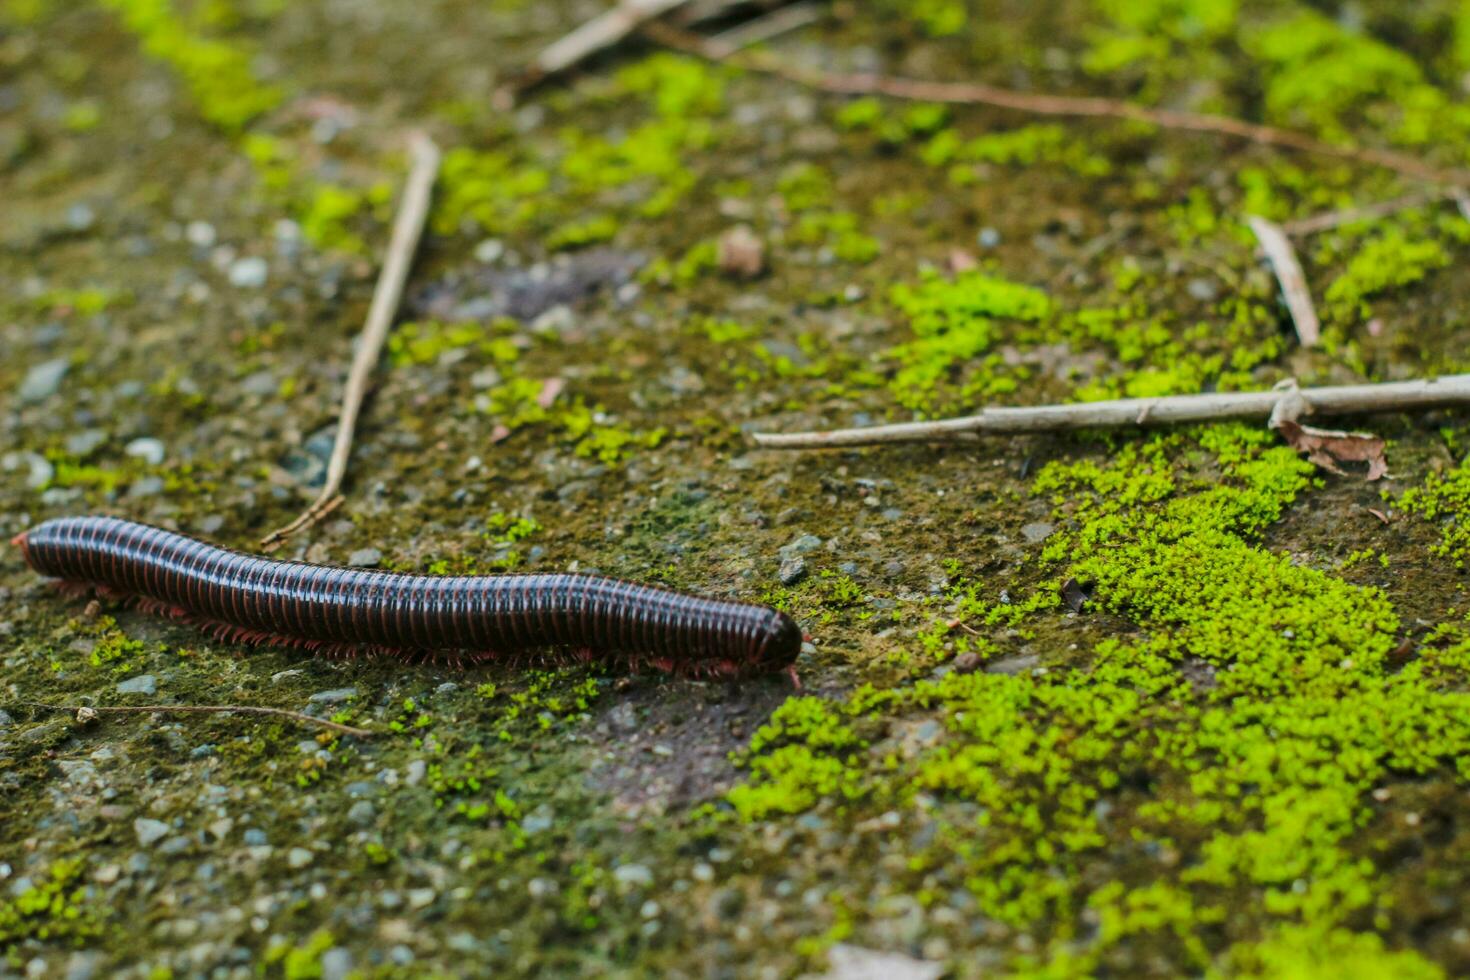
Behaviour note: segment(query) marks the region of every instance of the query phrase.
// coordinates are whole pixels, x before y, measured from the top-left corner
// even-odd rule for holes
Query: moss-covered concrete
[[[812,634],[795,692],[784,677],[714,684],[580,668],[537,671],[319,659],[292,649],[240,649],[114,603],[61,596],[5,552],[0,565],[0,976],[798,975],[823,972],[834,944],[935,962],[955,975],[1441,976],[1469,971],[1470,603],[1464,594],[1467,424],[1458,412],[1353,421],[1387,436],[1392,477],[1380,483],[1318,474],[1264,431],[1232,424],[1156,434],[995,439],[973,446],[786,455],[752,450],[744,433],[958,413],[981,405],[1387,379],[1463,370],[1470,357],[1465,218],[1447,203],[1323,232],[1300,242],[1326,331],[1321,350],[1300,351],[1243,216],[1285,220],[1417,189],[1384,171],[1196,135],[874,99],[839,99],[632,44],[505,112],[493,108],[494,77],[600,6],[512,0],[293,4],[269,0],[0,0],[0,533],[59,514],[114,512],[245,548],[298,511],[322,479],[336,403],[403,171],[402,131],[425,124],[447,150],[428,239],[358,434],[344,507],[289,546],[290,557],[443,573],[582,569],[781,605]],[[853,4],[773,45],[800,63],[1111,96],[1246,117],[1463,166],[1470,151],[1470,19],[1459,2],[1266,3],[1249,0]],[[103,715],[86,721],[41,705],[152,703],[281,706],[374,729],[363,741],[258,716]],[[767,273],[750,281],[721,273],[718,240],[739,223],[764,242]]]

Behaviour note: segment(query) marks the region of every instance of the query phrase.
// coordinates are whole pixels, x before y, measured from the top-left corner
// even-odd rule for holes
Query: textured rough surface
[[[576,1],[0,0],[0,538],[57,515],[111,512],[246,549],[314,496],[330,453],[335,407],[404,170],[401,133],[425,124],[447,152],[427,238],[360,426],[343,507],[287,547],[288,558],[434,573],[584,570],[783,606],[813,638],[798,660],[801,691],[780,678],[733,685],[596,671],[464,669],[237,647],[112,602],[63,596],[0,552],[0,976],[823,975],[1440,976],[1470,971],[1470,634],[1462,566],[1470,548],[1470,428],[1462,412],[1344,421],[1387,438],[1388,478],[1320,474],[1267,431],[1232,425],[1141,435],[1005,438],[965,446],[786,455],[752,450],[745,433],[928,417],[1000,404],[1383,380],[1470,369],[1464,260],[1470,225],[1452,206],[1424,206],[1296,241],[1325,331],[1320,349],[1300,351],[1244,216],[1282,222],[1418,190],[1385,171],[1195,135],[967,108],[839,98],[632,44],[498,112],[491,66],[512,66],[604,5]],[[1463,166],[1470,155],[1470,19],[1461,3],[1064,0],[1053,2],[835,4],[829,18],[771,43],[792,63],[1107,96],[1242,117]],[[259,715],[79,715],[36,705],[252,704],[300,711],[377,731],[361,741]],[[719,247],[740,226],[764,247],[759,276]]]

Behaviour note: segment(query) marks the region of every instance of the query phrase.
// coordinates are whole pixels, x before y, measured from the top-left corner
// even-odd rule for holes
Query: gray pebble
[[[185,238],[191,244],[201,247],[210,247],[216,242],[216,232],[213,226],[207,222],[200,220],[195,220],[188,223],[185,230]]]
[[[1038,543],[1045,540],[1054,532],[1055,528],[1053,524],[1045,522],[1035,522],[1024,525],[1021,529],[1022,535],[1028,543]]]
[[[237,260],[231,264],[228,274],[230,284],[238,288],[259,288],[266,284],[269,270],[265,259],[258,257],[245,257]]]
[[[358,696],[358,689],[354,686],[323,691],[315,693],[309,697],[309,701],[313,703],[334,704],[344,702]]]
[[[138,818],[134,820],[133,825],[140,846],[150,846],[168,834],[171,829],[167,823],[151,818]]]
[[[1202,302],[1213,302],[1217,297],[1217,289],[1214,283],[1207,279],[1201,278],[1194,278],[1187,283],[1186,290],[1191,297]]]
[[[151,695],[156,693],[157,685],[155,676],[151,674],[142,674],[117,683],[116,687],[117,693]]]
[[[806,559],[798,555],[792,555],[781,562],[778,575],[780,582],[784,585],[792,585],[804,578],[808,570]]]
[[[88,205],[84,203],[77,203],[70,206],[66,211],[65,220],[67,225],[72,231],[81,232],[90,229],[96,220],[95,211]]]
[[[344,980],[352,970],[353,961],[351,954],[347,949],[340,947],[333,947],[323,953],[320,959],[321,975],[322,980]]]
[[[142,437],[130,441],[126,446],[124,451],[129,456],[138,458],[153,466],[161,465],[165,458],[165,447],[162,441],[151,437]]]
[[[365,567],[374,567],[383,559],[380,549],[370,547],[356,550],[349,555],[348,564],[352,566]]]
[[[314,856],[313,852],[305,848],[299,847],[292,847],[288,853],[287,858],[288,866],[293,869],[300,869],[305,867],[313,862]]]
[[[977,237],[977,243],[982,247],[989,248],[993,248],[1000,244],[1001,240],[1001,235],[999,231],[993,227],[985,227],[978,232]]]
[[[65,447],[68,453],[79,458],[87,457],[107,442],[109,435],[104,429],[92,428],[73,433],[65,439]]]
[[[474,258],[479,262],[487,264],[494,263],[503,255],[505,250],[503,242],[498,239],[491,238],[484,240],[477,244],[473,252]]]
[[[371,803],[366,800],[359,800],[350,807],[346,815],[349,822],[357,826],[368,826],[375,820],[375,809]]]
[[[0,728],[8,727],[14,723],[12,716],[2,709],[0,709]]]
[[[65,358],[58,358],[33,366],[27,373],[18,391],[18,397],[21,402],[35,402],[45,399],[56,393],[70,366],[69,360]]]
[[[647,887],[653,883],[654,878],[650,869],[641,864],[634,863],[621,865],[613,871],[613,876],[618,885],[626,888]]]
[[[985,665],[984,669],[986,673],[1010,675],[1017,675],[1028,672],[1040,665],[1040,656],[1032,653],[1005,658],[991,662]]]
[[[247,828],[244,832],[242,838],[244,843],[248,846],[256,847],[266,845],[269,841],[264,831],[258,828]]]
[[[95,976],[102,959],[101,953],[93,951],[78,951],[70,956],[67,961],[64,974],[65,980],[91,980]]]

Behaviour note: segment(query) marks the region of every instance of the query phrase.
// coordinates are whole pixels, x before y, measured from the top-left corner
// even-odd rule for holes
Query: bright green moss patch
[[[1038,321],[1049,314],[1052,306],[1046,294],[1035,288],[1002,280],[978,271],[964,272],[950,280],[930,271],[915,284],[898,284],[889,291],[890,302],[907,316],[916,339],[888,351],[900,366],[889,385],[900,404],[913,409],[931,409],[940,399],[940,389],[957,370],[966,369],[969,376],[959,389],[960,400],[968,400],[977,394],[1008,390],[1015,384],[993,374],[994,362],[979,361],[981,371],[972,367],[1000,333],[996,320]]]
[[[14,946],[25,939],[60,941],[79,946],[100,935],[103,928],[100,912],[88,901],[87,888],[80,880],[83,870],[82,862],[74,859],[58,859],[26,887],[18,891],[11,889],[11,897],[0,901],[0,949],[12,958]],[[21,964],[12,961],[11,965],[18,968]]]
[[[177,12],[171,0],[103,0],[104,5],[116,12],[130,31],[137,35],[150,56],[166,63],[182,77],[204,120],[228,133],[237,133],[254,119],[277,106],[283,97],[279,88],[258,82],[251,70],[249,55],[238,47],[196,34]]]
[[[388,340],[389,355],[395,366],[434,364],[450,352],[471,351],[497,364],[508,365],[518,360],[521,351],[503,333],[506,326],[517,326],[514,321],[487,325],[479,322],[443,323],[434,321],[404,323],[395,328]]]
[[[1408,240],[1400,231],[1392,231],[1369,242],[1350,261],[1345,271],[1328,286],[1325,296],[1331,310],[1341,317],[1367,318],[1372,311],[1366,300],[1377,295],[1422,281],[1431,271],[1448,266],[1451,257],[1440,243],[1432,239]]]
[[[1463,132],[1469,117],[1465,106],[1452,102],[1439,90],[1426,82],[1417,63],[1408,54],[1314,11],[1297,10],[1241,37],[1244,47],[1265,69],[1265,103],[1268,116],[1276,122],[1312,128],[1333,139],[1347,139],[1359,113],[1400,142],[1417,144]]]
[[[270,947],[263,956],[263,964],[272,967],[279,966],[279,975],[286,980],[316,980],[324,975],[320,957],[335,945],[335,938],[329,929],[318,929],[299,945],[293,945],[285,940]]]
[[[626,220],[656,218],[667,214],[693,191],[699,179],[689,164],[691,155],[714,148],[722,138],[727,74],[723,70],[681,56],[659,54],[619,71],[613,95],[640,108],[641,117],[616,136],[599,135],[569,126],[558,129],[555,140],[536,143],[504,138],[504,144],[482,149],[459,146],[445,155],[432,221],[441,234],[469,231],[484,234],[545,233],[548,249],[573,248],[610,239]]]
[[[1435,975],[1416,953],[1387,951],[1375,935],[1352,931],[1383,904],[1380,871],[1358,844],[1379,803],[1372,791],[1406,774],[1470,778],[1470,702],[1443,684],[1461,658],[1390,672],[1387,653],[1397,644],[1398,618],[1384,596],[1263,550],[1255,541],[1313,481],[1311,468],[1264,432],[1242,426],[1218,426],[1124,445],[1110,461],[1055,461],[1040,472],[1033,489],[1051,499],[1059,526],[1038,558],[1046,572],[1087,581],[1093,604],[1135,624],[1124,636],[1095,641],[1073,661],[1021,673],[952,673],[889,689],[863,687],[841,702],[792,698],[751,741],[747,780],[727,796],[737,818],[753,822],[808,809],[844,826],[867,826],[883,814],[921,811],[937,826],[922,846],[904,848],[908,886],[925,895],[965,888],[983,914],[1041,942],[1036,951],[1016,954],[1015,970],[1086,976],[1126,959],[1135,943],[1156,940],[1179,972],[1226,968],[1263,976],[1328,962],[1311,945],[1354,952],[1375,968]],[[1038,626],[1062,614],[1054,602],[1034,604],[1021,621]],[[1119,880],[1103,869],[1121,854],[1135,874]],[[970,623],[987,622],[977,595]],[[1229,920],[1230,941],[1215,928]]]
[[[1452,560],[1457,568],[1464,568],[1470,555],[1470,465],[1463,464],[1443,474],[1430,473],[1421,487],[1408,489],[1399,499],[1398,504],[1406,511],[1440,525],[1440,541],[1431,548],[1435,554]]]
[[[930,166],[947,168],[952,182],[963,185],[979,180],[973,165],[984,163],[1002,165],[1033,166],[1044,163],[1063,166],[1083,176],[1100,177],[1111,173],[1111,165],[1106,158],[1091,151],[1069,130],[1057,124],[1034,124],[1013,130],[991,133],[966,139],[955,129],[944,129],[935,134],[921,150],[921,159]]]
[[[1388,950],[1377,935],[1350,932],[1345,929],[1318,930],[1307,927],[1288,926],[1278,929],[1259,943],[1242,945],[1232,950],[1230,960],[1231,972],[1240,977],[1289,978],[1296,980],[1378,980],[1389,976],[1399,980],[1438,980],[1446,975],[1441,969],[1413,952]]]

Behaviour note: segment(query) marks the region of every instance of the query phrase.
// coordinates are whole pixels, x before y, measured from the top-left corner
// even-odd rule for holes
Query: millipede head
[[[787,613],[772,609],[753,663],[747,666],[754,672],[764,673],[785,671],[796,659],[800,653],[805,634],[797,623]]]

